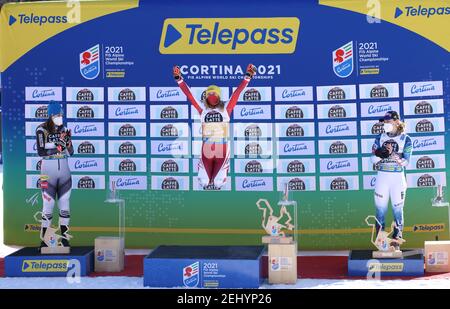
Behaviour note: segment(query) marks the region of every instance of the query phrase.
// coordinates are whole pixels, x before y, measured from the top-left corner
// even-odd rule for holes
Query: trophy
[[[70,254],[70,247],[65,247],[60,240],[65,239],[69,240],[73,237],[66,232],[64,236],[57,234],[60,228],[52,228],[51,222],[43,235],[43,229],[41,229],[40,235],[40,239],[46,244],[46,248],[44,245],[40,250],[41,254]],[[41,224],[43,220],[50,221],[46,217],[42,215],[42,212],[35,212],[34,219]]]
[[[432,202],[432,206],[437,207],[447,207],[449,206],[449,202],[445,201],[444,196],[444,192],[443,187],[440,183],[436,188],[436,196],[431,200]]]
[[[116,204],[118,208],[118,235],[122,242],[124,242],[125,236],[125,200],[119,195],[119,191],[117,189],[116,181],[111,181],[111,186],[106,199],[105,202],[111,204]]]
[[[112,207],[107,211],[112,211],[116,213],[118,218],[118,222],[117,229],[114,233],[114,235],[104,236],[99,236],[95,238],[95,271],[100,272],[119,272],[124,269],[125,261],[125,200],[121,198],[117,189],[116,181],[112,180],[107,195],[105,202]]]
[[[261,224],[267,235],[263,236],[262,241],[264,243],[291,243],[296,242],[296,230],[297,208],[297,202],[289,200],[288,187],[286,186],[281,199],[278,203],[279,209],[277,216],[267,199],[260,199],[256,202],[257,208],[263,212],[262,220]],[[294,212],[294,222],[292,223],[293,219],[291,212]],[[290,213],[289,208],[292,208]]]
[[[381,225],[375,216],[368,216],[365,220],[368,226],[372,226],[371,243],[379,250],[373,252],[373,258],[402,258],[403,256],[402,251],[396,250],[392,243],[396,243],[399,245],[403,244],[406,241],[402,238],[398,239],[393,239],[389,237],[393,232],[396,226],[396,222],[392,222],[391,227],[391,231],[387,232],[380,229],[377,234],[375,239],[374,237],[376,233],[376,223],[370,223],[369,220],[373,218],[380,227]]]
[[[267,199],[259,199],[256,203],[258,209],[262,211],[262,218],[261,225],[267,235],[262,237],[262,242],[268,246],[268,280],[270,284],[295,284],[297,279],[297,203],[289,198],[288,186],[286,183],[285,188],[277,205],[278,211],[274,211]]]

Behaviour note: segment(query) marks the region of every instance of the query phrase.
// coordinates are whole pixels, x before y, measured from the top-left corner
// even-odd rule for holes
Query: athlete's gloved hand
[[[257,70],[256,66],[252,65],[254,64],[249,64],[247,67],[246,71],[245,76],[251,78],[256,74]]]
[[[63,132],[62,132],[60,136],[60,139],[64,142],[67,147],[69,147],[71,144],[71,130],[67,130]]]
[[[56,144],[56,148],[58,151],[58,153],[62,153],[66,148],[63,144]]]
[[[60,139],[55,142],[56,149],[57,149],[59,153],[62,153],[67,147],[67,145],[64,140]]]
[[[375,154],[376,156],[381,158],[384,159],[389,157],[390,155],[390,153],[388,149],[384,146],[381,147],[375,150]]]
[[[179,66],[174,66],[173,69],[173,75],[175,80],[178,81],[182,80],[183,78],[181,74],[181,71]]]
[[[56,147],[59,153],[63,152],[66,148],[70,146],[71,142],[71,131],[69,130],[65,130],[67,131],[62,132],[59,137],[55,144]]]
[[[393,144],[387,143],[386,142],[385,146],[389,153],[389,154],[393,154],[392,153],[394,150],[393,146],[391,145]]]

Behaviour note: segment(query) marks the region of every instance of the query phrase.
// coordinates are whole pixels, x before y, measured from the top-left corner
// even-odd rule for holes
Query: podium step
[[[144,260],[144,286],[157,287],[185,287],[192,288],[196,287],[209,288],[258,288],[262,280],[262,255],[264,250],[264,246],[160,246],[147,256]]]
[[[382,277],[393,277],[400,276],[398,277],[420,276],[424,276],[424,259],[423,252],[417,252],[413,250],[407,250],[403,251],[404,255],[402,258],[390,258],[374,259],[371,250],[354,250],[350,252],[348,260],[348,276],[359,276],[364,277],[369,276],[373,277],[372,274],[378,274]]]
[[[82,276],[86,276],[93,271],[94,261],[94,247],[72,247],[70,254],[41,254],[36,247],[26,247],[5,257],[4,264],[6,277],[63,277],[67,276],[68,272]],[[79,270],[75,269],[79,264]]]

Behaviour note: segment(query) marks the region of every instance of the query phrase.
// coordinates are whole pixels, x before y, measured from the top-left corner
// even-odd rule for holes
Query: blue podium
[[[262,280],[262,257],[265,246],[159,246],[144,259],[144,286],[155,287],[218,288],[258,288]]]
[[[94,247],[71,247],[71,254],[46,255],[40,254],[37,248],[26,247],[5,257],[4,264],[6,277],[65,277],[68,273],[72,272],[81,276],[86,276],[93,271],[94,261]],[[74,269],[79,266],[79,270]]]
[[[354,250],[350,252],[348,260],[348,276],[366,276],[369,274],[379,273],[381,277],[410,276],[424,276],[424,259],[423,252],[419,251],[407,250],[403,251],[404,257],[402,258],[390,258],[376,259],[372,258],[372,250]]]

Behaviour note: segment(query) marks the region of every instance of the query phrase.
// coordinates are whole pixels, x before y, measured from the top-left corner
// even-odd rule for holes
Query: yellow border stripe
[[[224,229],[180,228],[146,228],[130,227],[125,229],[127,233],[154,233],[177,234],[233,234],[262,235],[266,234],[263,230],[257,229]],[[370,228],[355,228],[353,229],[310,229],[297,231],[297,234],[304,235],[317,235],[321,234],[325,235],[334,234],[332,235],[353,234],[360,234],[369,233],[373,230]],[[79,232],[116,232],[118,231],[117,227],[72,227],[70,231]],[[404,232],[413,232],[413,227],[405,227]]]
[[[139,7],[139,0],[124,0],[116,1],[112,0],[92,1],[83,0],[78,2],[69,3],[66,1],[55,1],[8,3],[3,6],[0,12],[0,47],[2,51],[0,54],[0,71],[3,72],[16,61],[35,47],[56,35],[68,29],[97,18],[118,12]],[[39,20],[39,16],[49,18],[50,16],[56,18],[60,21],[64,18],[68,18],[67,22],[41,23],[20,23],[20,16],[23,15],[30,17],[32,15]],[[9,20],[12,15],[17,21],[13,24],[9,26]],[[59,51],[55,50],[53,53],[60,57]],[[79,17],[81,21],[75,21],[73,17]],[[81,50],[91,46],[80,46]]]
[[[357,0],[320,0],[318,4],[356,12],[365,15],[369,14],[371,17],[379,9],[379,18],[398,26],[402,27],[428,39],[448,51],[450,51],[450,17],[445,14],[435,14],[430,16],[424,15],[407,16],[407,7],[412,7],[416,9],[420,7],[424,10],[441,8],[445,8],[449,6],[449,0],[443,0],[439,1],[433,0],[392,0],[374,1],[369,5],[369,1]],[[402,10],[403,14],[395,18],[395,13],[397,8]]]

